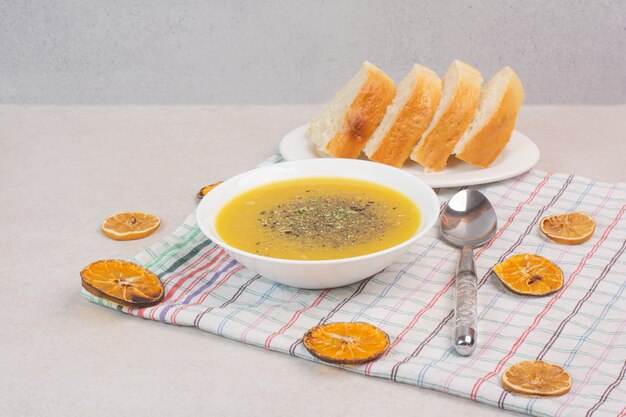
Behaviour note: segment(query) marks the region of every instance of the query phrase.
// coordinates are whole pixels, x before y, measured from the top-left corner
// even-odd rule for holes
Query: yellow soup
[[[277,182],[247,191],[227,203],[217,215],[216,224],[217,233],[225,243],[244,251],[268,257],[301,260],[327,260],[360,256],[389,248],[405,241],[415,234],[420,224],[420,213],[418,207],[406,196],[387,187],[364,181],[343,178],[315,177]]]

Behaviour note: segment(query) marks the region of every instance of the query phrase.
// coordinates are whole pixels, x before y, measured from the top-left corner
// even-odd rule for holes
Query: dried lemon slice
[[[160,280],[157,276],[144,268],[131,262],[119,260],[102,260],[90,264],[81,271],[82,285],[87,291],[96,296],[125,306],[136,307],[148,307],[159,303],[163,299],[164,290]]]
[[[365,363],[379,358],[389,346],[389,337],[384,331],[370,324],[362,322],[337,322],[317,326],[307,331],[303,338],[304,345],[312,355],[323,361],[339,364],[354,365]]]
[[[160,225],[160,219],[154,215],[141,212],[124,212],[106,218],[101,227],[104,234],[109,237],[115,240],[130,240],[139,239],[147,236],[154,232]]]
[[[196,195],[198,199],[201,199],[213,189],[222,183],[222,181],[220,181],[213,184],[208,185],[200,189]]]
[[[580,244],[585,242],[591,238],[595,230],[596,225],[594,219],[588,214],[580,212],[573,212],[546,217],[541,220],[540,229],[543,234],[550,239],[558,243],[565,244]]]
[[[493,270],[507,289],[518,294],[540,296],[551,294],[559,290],[563,284],[563,274],[561,269],[555,264],[542,256],[530,254],[519,254],[511,257],[501,263],[494,266]]]
[[[572,381],[570,375],[561,367],[542,361],[523,361],[512,366],[503,373],[502,382],[505,389],[512,392],[520,394],[544,397],[551,397],[563,395],[571,389]]]

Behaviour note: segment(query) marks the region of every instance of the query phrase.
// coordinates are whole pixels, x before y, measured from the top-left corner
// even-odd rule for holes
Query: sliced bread
[[[395,94],[395,86],[393,80],[382,71],[368,62],[364,62],[357,73],[334,97],[328,105],[324,108],[319,116],[310,121],[308,132],[309,137],[320,151],[331,156],[343,158],[354,158],[358,157],[366,143],[378,126]]]
[[[395,98],[388,108],[382,121],[364,148],[364,153],[370,160],[383,163],[397,167],[401,167],[408,158],[411,152],[428,126],[437,108],[441,96],[442,82],[435,72],[421,65],[414,65],[408,75],[398,84]]]
[[[524,90],[520,80],[515,72],[509,67],[504,67],[483,87],[479,106],[468,128],[456,145],[454,152],[457,158],[478,167],[486,168],[495,160],[502,151],[511,137],[519,110],[524,100]]]
[[[448,159],[455,146],[470,123],[478,105],[480,95],[482,79],[480,72],[471,66],[455,59],[443,77],[443,88],[440,103],[429,126],[411,154],[411,158],[425,167],[430,171],[439,171],[445,167]]]

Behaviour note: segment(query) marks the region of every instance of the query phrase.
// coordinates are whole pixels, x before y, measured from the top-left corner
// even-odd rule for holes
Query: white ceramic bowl
[[[311,289],[330,288],[351,284],[373,275],[391,264],[432,227],[437,220],[439,212],[439,202],[433,190],[421,180],[398,169],[381,164],[366,161],[343,159],[313,159],[289,162],[267,166],[243,173],[224,182],[207,194],[200,203],[197,210],[197,222],[202,232],[210,239],[243,265],[262,276],[280,283],[296,287]],[[290,260],[266,257],[243,251],[235,248],[222,241],[216,231],[215,222],[217,214],[226,203],[236,196],[248,190],[273,182],[305,177],[339,177],[363,180],[384,185],[402,193],[412,200],[420,209],[422,217],[421,225],[416,233],[409,239],[398,245],[384,250],[361,256],[334,260]]]

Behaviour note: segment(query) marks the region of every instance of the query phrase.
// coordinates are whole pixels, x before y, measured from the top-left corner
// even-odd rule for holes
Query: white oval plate
[[[439,172],[425,173],[422,166],[410,160],[400,169],[406,172],[415,175],[433,188],[442,188],[475,185],[493,182],[514,177],[531,169],[538,162],[541,153],[533,141],[518,131],[514,131],[510,140],[506,147],[496,160],[489,167],[484,169],[478,168],[452,157],[448,161],[446,168]],[[279,146],[279,152],[285,161],[293,161],[318,158],[328,158],[329,156],[321,155],[306,134],[307,124],[293,130],[283,137]],[[363,154],[359,159],[366,159]]]

